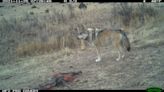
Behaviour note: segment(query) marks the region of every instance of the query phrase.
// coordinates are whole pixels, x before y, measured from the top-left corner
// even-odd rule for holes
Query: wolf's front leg
[[[122,57],[121,55],[122,58],[123,60],[126,55],[126,52],[124,48],[121,48],[122,53]]]
[[[100,62],[102,60],[100,56],[98,56],[98,58],[94,61],[96,62]]]
[[[95,62],[99,62],[103,59],[101,59],[100,48],[97,48],[95,44],[92,44],[95,46],[98,58],[97,56],[97,60],[96,58]]]
[[[119,61],[121,56],[121,53],[119,49],[118,51],[118,55],[119,55],[117,59],[115,60],[118,61]]]

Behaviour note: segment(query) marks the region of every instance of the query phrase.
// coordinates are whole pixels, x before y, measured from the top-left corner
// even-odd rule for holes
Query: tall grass
[[[128,27],[140,27],[149,21],[150,22],[152,18],[156,18],[156,17],[158,14],[158,10],[153,6],[151,5],[153,4],[143,4],[145,3],[138,4],[122,3],[118,3],[120,4],[115,4],[115,5],[112,10],[112,19],[113,19],[112,21],[114,22],[113,25],[117,24],[115,23],[119,24],[118,21],[119,21],[121,26]]]
[[[80,43],[76,36],[77,31],[75,27],[79,27],[80,31],[85,31],[85,27],[117,27],[128,26],[135,27],[140,25],[140,26],[144,23],[149,19],[154,17],[158,14],[156,9],[149,5],[145,5],[139,4],[135,6],[137,7],[132,7],[133,4],[113,4],[115,5],[112,9],[112,11],[107,8],[101,8],[102,3],[101,5],[100,3],[97,7],[93,5],[93,6],[88,5],[86,10],[82,11],[73,5],[67,4],[68,7],[60,10],[48,8],[44,10],[43,14],[37,14],[33,11],[28,12],[22,15],[24,16],[20,17],[16,17],[16,16],[9,18],[5,18],[3,15],[0,21],[0,44],[4,43],[2,47],[2,44],[0,48],[1,48],[0,55],[5,59],[1,59],[0,63],[5,62],[13,61],[13,58],[12,60],[6,59],[5,58],[15,57],[20,56],[18,57],[30,56],[34,55],[47,53],[55,51],[59,51],[64,49],[66,48],[75,49],[79,47]],[[8,45],[8,44],[12,44],[13,45]],[[138,25],[134,25],[137,24],[138,22]],[[36,7],[31,8],[32,9]],[[152,12],[149,11],[154,11]],[[5,52],[6,54],[3,53]],[[5,56],[8,55],[7,57]]]

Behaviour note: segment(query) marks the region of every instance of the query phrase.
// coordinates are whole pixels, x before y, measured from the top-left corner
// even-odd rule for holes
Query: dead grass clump
[[[67,15],[64,15],[63,11],[59,11],[55,9],[51,12],[53,12],[53,15],[47,17],[50,17],[54,22],[58,24],[65,23],[67,21],[66,16]]]
[[[47,9],[46,8],[45,13],[49,13],[49,9]]]
[[[29,12],[30,15],[34,15],[34,12],[30,11],[32,12]]]
[[[38,7],[34,5],[31,7],[33,9]]]
[[[43,54],[48,52],[57,51],[67,48],[74,49],[78,47],[78,40],[70,34],[68,33],[69,34],[61,35],[57,35],[49,37],[46,42],[38,41],[33,41],[25,43],[20,43],[16,48],[16,52],[18,56],[29,56],[39,54]]]
[[[70,18],[75,18],[76,17],[74,11],[74,7],[70,4],[68,4],[68,8],[70,13]]]
[[[77,8],[82,9],[87,9],[87,5],[83,3],[80,3],[79,7]]]
[[[141,26],[150,20],[151,21],[150,19],[153,18],[155,18],[158,14],[157,10],[152,6],[148,4],[138,4],[134,6],[136,7],[132,7],[133,5],[134,4],[125,3],[121,3],[119,4],[115,4],[115,5],[112,10],[112,13],[114,24],[117,24],[118,21],[121,21],[123,26],[127,27],[131,26],[136,27]],[[137,24],[139,25],[136,25]]]
[[[26,43],[22,44],[24,43],[18,45],[16,49],[16,51],[17,55],[21,56],[34,55],[37,50],[37,48],[38,50],[41,45],[39,43],[33,42],[29,42],[31,43]]]
[[[0,8],[3,8],[5,6],[0,5]]]

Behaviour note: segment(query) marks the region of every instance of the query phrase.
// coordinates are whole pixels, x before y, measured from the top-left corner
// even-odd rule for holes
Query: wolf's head
[[[88,37],[88,33],[79,33],[77,37],[79,39],[81,39],[86,40]]]
[[[82,32],[79,32],[78,35],[78,39],[88,40],[89,42],[93,41],[98,37],[99,33],[103,31],[102,29],[98,28],[87,28],[86,31]]]
[[[103,30],[99,28],[86,28],[86,30],[81,32],[79,30],[78,33],[77,37],[80,41],[81,39],[82,44],[81,42],[81,47],[83,43],[84,44],[82,41],[84,41],[84,40],[90,43],[89,44],[89,45],[93,45],[93,41],[98,37],[99,33],[101,33]]]

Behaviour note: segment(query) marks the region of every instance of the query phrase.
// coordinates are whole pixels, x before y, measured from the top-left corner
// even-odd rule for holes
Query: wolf
[[[126,33],[125,33],[123,28],[119,28],[115,29],[107,28],[102,29],[96,28],[87,28],[87,30],[83,32],[80,32],[78,35],[78,39],[82,40],[81,41],[81,45],[83,50],[86,46],[84,45],[84,41],[86,41],[96,48],[97,55],[97,59],[94,61],[98,62],[102,60],[101,54],[100,51],[100,44],[103,43],[105,38],[106,38],[107,36],[108,40],[110,40],[114,48],[117,50],[118,54],[118,58],[116,58],[116,61],[119,61],[120,59],[125,57],[125,51],[130,51],[131,49],[131,48],[130,44],[129,39]]]

